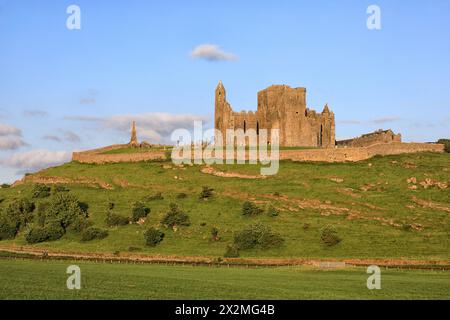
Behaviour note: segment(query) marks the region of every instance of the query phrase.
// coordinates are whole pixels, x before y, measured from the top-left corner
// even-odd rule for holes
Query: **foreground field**
[[[258,178],[260,166],[244,165],[214,166],[218,173],[243,175],[247,178],[217,176],[201,172],[203,166],[176,167],[170,162],[151,162],[90,165],[73,162],[28,176],[26,183],[13,188],[0,189],[0,211],[16,198],[24,197],[31,198],[34,183],[63,183],[82,201],[89,205],[89,218],[96,227],[106,228],[110,234],[106,239],[81,242],[79,235],[68,233],[60,240],[31,245],[32,248],[76,252],[126,253],[131,252],[147,255],[163,255],[223,257],[226,245],[232,242],[234,233],[253,223],[260,222],[268,225],[285,239],[283,247],[267,250],[241,250],[241,257],[326,259],[362,258],[415,259],[448,261],[450,257],[450,187],[442,188],[435,185],[423,187],[424,182],[448,184],[450,180],[450,154],[433,154],[423,153],[375,158],[357,163],[307,163],[281,162],[279,174],[263,179]],[[134,201],[143,201],[152,210],[143,225],[136,224],[107,228],[105,224],[108,202],[115,202],[114,213],[129,217]],[[191,225],[173,230],[159,224],[171,202],[177,203],[189,216]],[[252,217],[242,215],[242,203],[249,199],[264,209],[270,202],[280,214],[272,217],[265,214]],[[155,247],[147,247],[144,242],[143,234],[151,225],[165,232],[164,240]],[[343,240],[330,248],[321,242],[320,229],[331,224]],[[2,247],[27,246],[23,230],[12,240],[0,241]],[[207,200],[200,200],[199,195],[203,185],[214,188],[214,196]],[[219,232],[217,241],[211,241],[211,230],[215,226]],[[157,192],[161,192],[164,199],[148,200]],[[416,183],[408,183],[407,179],[415,177]],[[38,204],[48,199],[32,199]],[[179,193],[184,193],[186,197],[180,198]]]
[[[381,290],[367,290],[366,283],[368,275],[364,268],[356,268],[328,271],[303,268],[260,268],[256,269],[151,265],[98,264],[89,262],[17,260],[0,259],[0,299],[450,299],[450,274],[446,271],[413,271],[381,270]],[[73,263],[81,268],[81,290],[68,290],[66,286],[67,275],[66,268]]]

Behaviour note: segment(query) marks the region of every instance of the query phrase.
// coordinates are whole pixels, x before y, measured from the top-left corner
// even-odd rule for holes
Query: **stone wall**
[[[414,143],[409,143],[393,142],[386,144],[387,143],[373,145],[368,147],[349,148],[345,147],[339,148],[326,148],[293,150],[280,150],[280,160],[305,161],[336,162],[354,162],[368,159],[376,155],[392,155],[405,153],[428,152],[444,152],[444,145],[440,144]],[[136,162],[161,159],[165,159],[166,155],[164,150],[156,150],[145,152],[126,154],[102,154],[106,148],[83,152],[73,153],[73,160],[82,163],[104,164],[105,163]]]
[[[385,130],[380,129],[374,132],[366,134],[356,138],[345,140],[340,141],[336,141],[336,146],[357,147],[365,147],[376,144],[385,143],[397,142],[401,142],[401,134],[395,134],[391,129]]]

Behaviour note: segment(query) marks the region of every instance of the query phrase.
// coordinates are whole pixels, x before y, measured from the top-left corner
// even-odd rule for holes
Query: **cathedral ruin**
[[[319,147],[328,148],[335,147],[335,122],[334,113],[329,110],[328,105],[324,106],[323,110],[320,114],[314,110],[307,108],[306,101],[306,89],[301,87],[297,88],[292,88],[286,85],[273,85],[259,92],[257,96],[257,112],[249,111],[235,112],[227,101],[225,88],[220,80],[215,92],[215,128],[221,132],[225,138],[227,129],[241,129],[245,132],[250,129],[254,129],[259,136],[259,129],[266,129],[268,132],[268,139],[267,143],[270,144],[270,130],[275,129],[279,129],[279,142],[281,147]],[[222,141],[223,146],[226,141]]]

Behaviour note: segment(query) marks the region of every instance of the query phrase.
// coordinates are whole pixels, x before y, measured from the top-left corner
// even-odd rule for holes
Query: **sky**
[[[404,141],[427,142],[450,136],[450,0],[406,1],[392,0],[244,1],[227,1],[47,0],[43,1],[0,0],[0,182],[11,182],[30,172],[70,160],[71,152],[117,143],[128,143],[131,120],[137,120],[139,138],[154,142],[165,142],[175,128],[190,128],[194,120],[203,120],[206,127],[212,125],[214,109],[214,89],[221,79],[227,91],[227,98],[235,110],[256,110],[257,92],[273,84],[286,84],[293,87],[307,87],[307,107],[321,111],[326,102],[336,116],[336,139],[350,138],[382,128],[401,133]],[[367,26],[367,9],[371,4],[380,7],[381,30],[370,30]],[[66,20],[73,21],[66,8],[76,4],[80,10],[80,29],[68,29]]]

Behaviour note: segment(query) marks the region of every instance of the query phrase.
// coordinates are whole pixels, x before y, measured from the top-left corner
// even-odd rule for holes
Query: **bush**
[[[234,239],[234,244],[237,248],[242,249],[252,249],[256,248],[265,249],[281,246],[284,240],[279,234],[272,231],[269,227],[259,223],[256,224],[250,225],[243,230],[235,234]]]
[[[146,207],[142,202],[137,202],[133,205],[132,212],[132,216],[131,220],[134,222],[140,221],[139,220],[139,219],[147,217],[147,215],[151,212],[150,208]]]
[[[36,227],[29,230],[25,236],[25,240],[30,244],[38,243],[48,241],[52,241],[60,239],[65,233],[63,229],[60,225],[56,224],[50,224],[52,225],[47,225],[43,227]]]
[[[187,198],[187,194],[185,193],[178,193],[176,197],[178,199],[183,199]]]
[[[243,204],[242,209],[243,215],[257,215],[261,214],[264,210],[258,207],[253,203],[249,201],[245,201]]]
[[[107,206],[107,210],[111,211],[112,210],[114,209],[115,205],[115,203],[111,202],[109,202]]]
[[[70,230],[72,230],[77,233],[81,233],[84,230],[92,226],[92,222],[87,219],[87,218],[82,216],[78,216],[72,223],[69,227]]]
[[[203,186],[200,195],[200,199],[207,199],[213,196],[213,193],[214,189],[207,186]]]
[[[171,202],[170,206],[170,210],[166,214],[162,220],[161,223],[167,227],[182,226],[189,226],[190,224],[189,218],[188,215],[183,212],[182,211],[177,204]]]
[[[88,214],[86,209],[87,205],[81,202],[73,195],[69,193],[57,193],[50,202],[46,211],[46,223],[59,223],[64,230],[77,220],[77,218],[82,217],[87,218]]]
[[[158,192],[153,195],[148,196],[144,199],[147,201],[162,200],[164,199],[164,198],[161,193],[162,192]]]
[[[128,217],[126,217],[108,212],[108,213],[105,220],[106,225],[110,227],[115,226],[121,226],[129,224],[130,220]]]
[[[69,192],[70,190],[64,186],[62,185],[55,185],[52,190],[53,193],[65,192]]]
[[[239,257],[239,249],[238,247],[234,245],[228,244],[225,251],[224,256],[226,258],[235,258]]]
[[[36,184],[33,189],[32,194],[32,198],[44,198],[49,197],[51,193],[51,189],[49,186],[42,184]]]
[[[266,211],[268,216],[273,217],[278,216],[279,214],[276,208],[271,204],[270,203],[267,207]]]
[[[4,184],[1,184],[0,188],[10,188],[11,185],[6,183],[2,183]]]
[[[448,153],[450,153],[450,139],[440,139],[436,142],[440,144],[444,144],[444,151]]]
[[[219,231],[217,227],[212,227],[211,232],[211,237],[212,241],[216,241],[220,240],[220,239],[219,235],[218,237]]]
[[[154,228],[149,228],[144,234],[146,245],[154,247],[155,246],[163,240],[165,234],[159,230],[158,230]]]
[[[13,239],[17,234],[19,230],[19,223],[16,221],[9,219],[3,214],[0,218],[0,240]]]
[[[337,231],[331,226],[325,226],[321,231],[321,238],[322,242],[328,246],[333,246],[341,242],[341,238],[338,235]]]
[[[107,237],[108,236],[108,232],[105,230],[93,227],[90,227],[82,231],[81,236],[81,241],[90,241],[94,239],[103,239]]]

